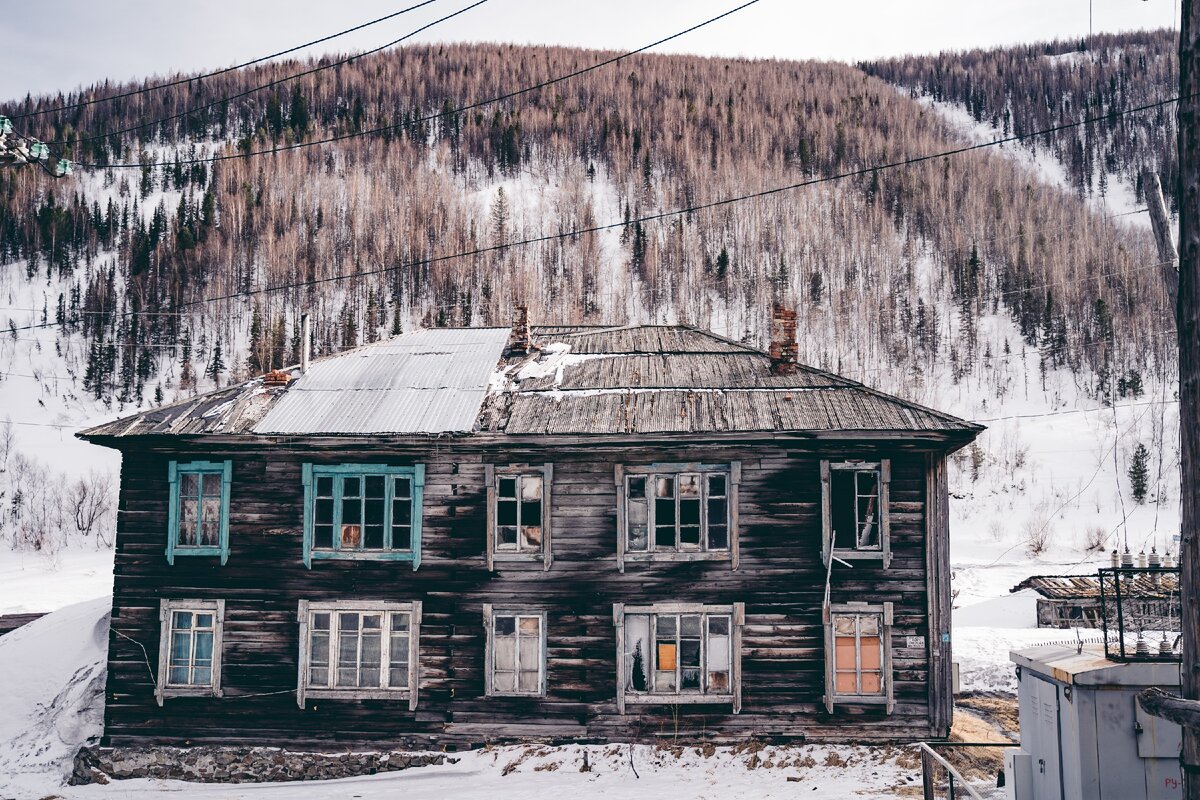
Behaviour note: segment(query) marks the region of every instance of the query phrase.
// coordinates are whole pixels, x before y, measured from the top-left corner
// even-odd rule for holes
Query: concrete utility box
[[[1008,751],[1005,767],[1010,800],[1155,800],[1183,797],[1180,765],[1181,727],[1144,713],[1136,703],[1136,693],[1151,686],[1177,692],[1179,684],[1179,662],[1115,662],[1104,657],[1102,648],[1045,646],[1010,653],[1010,659],[1017,665],[1021,748]]]

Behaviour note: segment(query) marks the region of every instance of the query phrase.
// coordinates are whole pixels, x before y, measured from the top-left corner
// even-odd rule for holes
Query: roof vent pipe
[[[778,303],[773,306],[771,322],[771,337],[769,353],[771,360],[770,372],[775,375],[794,375],[797,370],[798,347],[797,342],[797,322],[795,310]]]
[[[301,341],[300,368],[301,374],[306,374],[309,366],[311,351],[311,328],[310,315],[304,312],[301,316]]]

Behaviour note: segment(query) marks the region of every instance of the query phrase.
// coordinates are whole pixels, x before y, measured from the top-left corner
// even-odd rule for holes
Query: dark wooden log
[[[1200,729],[1200,701],[1184,699],[1168,693],[1157,687],[1151,687],[1140,692],[1137,696],[1138,703],[1145,711],[1153,716],[1165,719],[1181,726],[1185,729]]]
[[[1180,84],[1178,115],[1178,161],[1180,172],[1178,192],[1179,224],[1179,267],[1180,281],[1177,311],[1178,344],[1180,363],[1181,499],[1182,510],[1180,551],[1182,648],[1181,693],[1186,700],[1200,700],[1200,603],[1196,602],[1200,586],[1200,414],[1200,46],[1200,0],[1182,0],[1179,54]],[[1200,800],[1200,728],[1184,727],[1182,762],[1185,781],[1185,798]]]
[[[1177,264],[1177,252],[1172,240],[1169,217],[1166,208],[1160,179],[1157,171],[1150,169],[1143,172],[1143,190],[1146,200],[1160,262],[1159,266],[1171,307],[1175,308],[1178,302],[1179,274]]]

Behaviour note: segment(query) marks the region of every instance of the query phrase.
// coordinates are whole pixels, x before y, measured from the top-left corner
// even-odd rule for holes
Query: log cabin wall
[[[948,594],[945,558],[945,511],[926,516],[927,495],[944,489],[944,456],[898,443],[820,444],[810,440],[622,446],[591,443],[484,447],[466,440],[439,440],[418,446],[371,444],[337,446],[300,438],[251,441],[214,437],[192,441],[124,442],[105,721],[106,744],[250,743],[293,746],[462,747],[505,740],[734,742],[746,739],[891,741],[946,736],[949,724],[949,667],[937,631],[948,628],[948,611],[932,592]],[[895,708],[889,715],[881,706],[839,706],[829,715],[823,703],[825,677],[820,458],[891,459],[891,566],[867,561],[833,568],[831,600],[894,603],[892,638]],[[618,714],[614,606],[666,601],[746,604],[741,650],[743,710],[735,715],[729,705],[633,705]],[[618,571],[615,464],[740,461],[740,562],[630,563]],[[300,600],[421,600],[418,708],[397,700],[309,700],[303,710],[296,703]],[[303,463],[426,465],[421,564],[415,572],[407,562],[314,561],[311,570],[302,563],[303,494]],[[502,562],[487,570],[485,464],[553,463],[552,520],[553,564]],[[159,600],[180,598],[225,600],[222,697],[170,697],[156,704],[154,670],[159,650]],[[169,462],[173,460],[233,460],[228,563],[200,556],[166,561]],[[484,603],[547,613],[546,697],[485,697]],[[908,637],[923,637],[927,645],[910,647]]]

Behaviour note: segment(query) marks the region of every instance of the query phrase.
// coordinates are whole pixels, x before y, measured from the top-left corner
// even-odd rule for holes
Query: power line
[[[917,164],[1023,140],[1108,119],[1108,115],[1056,126],[1027,134],[1015,135],[983,143],[977,143],[921,156],[913,157],[749,193],[621,221],[492,245],[458,253],[413,260],[395,266],[325,277],[254,289],[183,303],[182,307],[238,297],[255,295],[392,272],[397,270],[500,251],[515,247],[547,242],[615,229],[638,223],[652,222],[775,195],[794,190]],[[1125,110],[1121,115],[1136,113],[1179,102],[1180,96]],[[343,138],[364,134],[346,134]],[[298,144],[286,149],[310,145]]]
[[[678,32],[636,49],[560,76],[486,100],[482,100],[447,112],[440,112],[411,120],[406,124],[415,124],[440,118],[444,113],[458,114],[535,91],[608,66],[688,34],[718,21],[759,2],[761,0],[749,0],[716,16]],[[397,130],[406,123],[400,123],[311,141],[243,153],[228,154],[180,161],[180,165],[207,163],[277,153]],[[105,165],[79,162],[80,166],[95,169],[117,168],[140,169],[146,166],[139,163],[125,163]],[[359,58],[377,51],[369,51],[354,57]]]
[[[384,50],[409,39],[441,23],[449,20],[488,2],[490,0],[475,0],[477,1],[452,13],[441,17],[414,30],[397,39],[375,48],[340,60],[317,66],[229,96],[223,97],[208,104],[188,109],[171,116],[147,122],[112,132],[85,137],[74,140],[62,140],[49,142],[50,145],[66,145],[81,144],[124,134],[172,121],[257,92],[302,77],[339,66]],[[82,166],[97,166],[77,162]],[[111,165],[117,167],[134,165]],[[181,163],[196,163],[190,161]]]
[[[23,119],[115,100],[202,80],[231,72],[326,42],[386,21],[434,3],[439,0],[426,0],[384,16],[332,34],[280,51],[232,66],[199,75],[192,76],[116,94],[9,116],[13,120]]]

